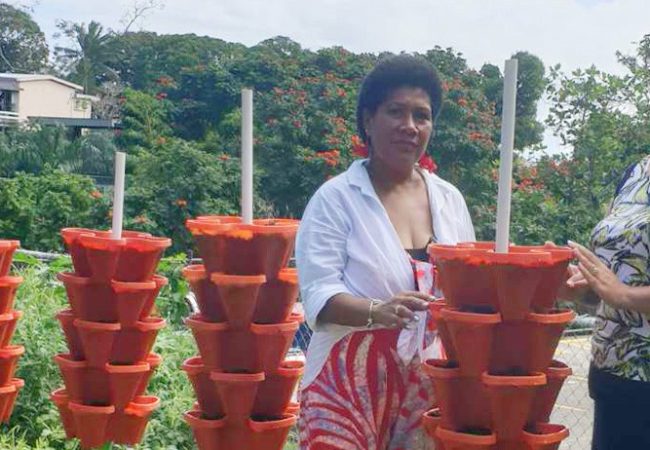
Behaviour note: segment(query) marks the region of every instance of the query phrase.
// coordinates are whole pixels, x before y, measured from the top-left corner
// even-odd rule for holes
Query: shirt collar
[[[366,168],[366,164],[370,160],[366,158],[359,160],[355,160],[350,166],[347,171],[348,183],[352,186],[359,188],[362,194],[377,199],[376,193],[373,187]]]

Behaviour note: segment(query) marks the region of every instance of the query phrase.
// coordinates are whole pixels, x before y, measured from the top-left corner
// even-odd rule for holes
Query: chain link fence
[[[587,450],[591,449],[594,409],[593,402],[588,393],[588,376],[591,351],[591,341],[592,328],[577,329],[567,330],[556,350],[555,359],[563,362],[572,368],[573,374],[567,378],[560,393],[551,417],[551,422],[565,425],[570,431],[570,435],[563,443],[561,447],[564,450]]]
[[[571,367],[573,374],[566,379],[557,401],[550,420],[553,423],[565,425],[570,431],[570,435],[561,445],[561,450],[589,450],[591,446],[593,419],[593,403],[588,393],[587,377],[589,369],[591,328],[580,328],[566,331],[556,351],[555,358]],[[295,356],[305,352],[309,343],[311,331],[304,322],[296,333],[291,351]]]

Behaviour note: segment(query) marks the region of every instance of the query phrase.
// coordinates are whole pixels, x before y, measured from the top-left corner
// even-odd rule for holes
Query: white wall
[[[91,118],[91,104],[89,100],[75,100],[75,90],[72,88],[51,80],[40,80],[38,81],[24,81],[19,84],[20,89],[18,97],[17,111],[19,115],[19,120],[25,120],[29,117],[54,117],[77,118]]]

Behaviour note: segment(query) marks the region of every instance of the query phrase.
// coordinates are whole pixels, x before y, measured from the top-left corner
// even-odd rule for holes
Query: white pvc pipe
[[[517,77],[518,65],[517,59],[508,59],[505,64],[501,134],[499,179],[498,188],[496,234],[496,253],[508,253],[510,220],[513,154],[516,110]]]
[[[113,201],[112,226],[111,233],[113,239],[120,239],[122,234],[123,220],[124,188],[125,190],[125,168],[126,154],[122,152],[115,152],[114,192]]]
[[[241,94],[242,110],[241,117],[242,121],[241,128],[241,214],[243,223],[252,223],[253,217],[253,91],[250,89],[242,89]]]

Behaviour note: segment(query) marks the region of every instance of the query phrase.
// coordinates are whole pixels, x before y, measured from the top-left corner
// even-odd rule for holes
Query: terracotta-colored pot
[[[155,302],[162,288],[168,284],[168,280],[166,277],[159,275],[154,275],[152,279],[156,286],[154,290],[150,294],[147,299],[142,309],[140,316],[140,320],[144,320],[149,317],[152,312],[154,308]]]
[[[435,329],[437,329],[442,343],[444,354],[450,361],[458,362],[458,357],[447,325],[441,314],[441,309],[448,307],[448,304],[444,301],[437,301],[429,303],[429,310],[432,317],[432,321],[435,325]]]
[[[285,360],[280,366],[276,373],[267,375],[266,378],[259,386],[252,412],[252,415],[257,416],[276,417],[282,415],[287,409],[298,382],[304,371],[304,362],[296,360]]]
[[[23,312],[15,310],[8,313],[0,315],[0,348],[8,346],[14,334],[17,323],[23,315]]]
[[[210,281],[209,277],[203,265],[191,265],[186,267],[182,271],[183,277],[188,281],[190,287],[196,298],[202,317],[207,321],[216,323],[225,321],[226,317],[218,287]]]
[[[269,280],[260,287],[257,305],[253,318],[254,323],[270,324],[283,322],[287,320],[298,297],[298,283],[297,270],[293,268],[283,268],[278,274],[276,279]]]
[[[292,252],[299,221],[289,219],[255,219],[252,224],[242,224],[240,218],[223,218],[211,220],[188,220],[186,225],[196,240],[200,255],[203,259],[208,273],[219,272],[236,275],[252,275],[265,274],[269,280],[277,277],[278,273],[287,263]]]
[[[210,370],[217,370],[222,368],[222,359],[221,350],[225,333],[229,330],[229,326],[226,322],[216,323],[209,322],[200,314],[195,314],[185,319],[185,324],[191,329],[201,356],[203,364]]]
[[[117,321],[117,315],[113,298],[113,292],[109,283],[103,282],[93,282],[90,277],[83,277],[67,272],[57,273],[57,279],[62,282],[65,286],[69,303],[75,317],[83,320],[109,322],[113,322]]]
[[[203,417],[209,419],[216,419],[224,416],[225,412],[215,383],[210,378],[210,371],[204,365],[200,357],[193,357],[184,361],[182,368],[186,373],[192,385],[200,408],[203,413]]]
[[[150,372],[150,367],[148,363],[143,363],[128,365],[115,365],[107,364],[105,368],[108,375],[110,392],[111,402],[119,412],[123,410],[135,397],[143,379]]]
[[[111,364],[133,364],[139,361],[145,360],[151,352],[158,332],[166,325],[166,321],[159,317],[152,316],[137,322],[131,327],[122,328],[116,335],[110,358]]]
[[[109,439],[113,442],[117,444],[132,446],[139,444],[142,439],[150,416],[160,405],[160,401],[158,397],[150,396],[138,396],[130,403],[124,411],[117,411],[111,417],[109,423]]]
[[[110,281],[114,276],[118,265],[120,254],[126,243],[126,239],[113,239],[110,237],[83,234],[79,236],[78,241],[85,251],[86,256],[90,270],[90,277],[93,281],[106,282]]]
[[[80,404],[69,400],[68,406],[73,416],[76,433],[80,441],[82,449],[89,449],[103,445],[107,439],[107,427],[111,416],[115,411],[115,406],[91,406]]]
[[[226,314],[227,321],[231,330],[236,331],[247,330],[251,323],[254,311],[257,305],[257,299],[260,286],[267,281],[265,275],[227,275],[220,273],[213,273],[210,277],[210,281],[217,286],[220,298]]]
[[[19,276],[4,276],[0,278],[0,314],[4,314],[10,312],[13,308],[15,297],[16,292],[19,285],[23,282],[23,278]]]
[[[248,426],[252,433],[252,437],[250,446],[250,450],[282,450],[286,441],[290,428],[295,425],[297,421],[297,416],[290,414],[284,414],[279,417],[272,418],[252,417],[248,422]]]
[[[441,287],[449,304],[456,307],[467,306],[494,306],[502,316],[503,321],[523,320],[539,290],[546,288],[541,285],[551,281],[545,271],[564,257],[538,246],[532,247],[519,247],[511,246],[508,253],[496,253],[486,245],[475,246],[465,243],[457,246],[436,244],[429,246],[429,254],[437,263]],[[548,293],[543,293],[539,301],[543,303],[548,301]],[[557,292],[558,284],[548,288]]]
[[[299,415],[300,407],[300,403],[298,402],[290,402],[287,407],[284,413],[288,414]]]
[[[20,241],[16,240],[0,240],[0,277],[4,277],[8,275],[11,265],[14,254],[16,250],[20,245]]]
[[[0,386],[0,419],[4,419],[5,412],[9,412],[9,416],[13,409],[13,403],[15,402],[15,398],[17,394],[17,386],[11,383],[5,384],[7,385]]]
[[[216,385],[226,417],[226,419],[229,425],[239,425],[244,424],[250,415],[252,410],[260,383],[264,380],[265,376],[263,372],[253,373],[230,373],[215,371],[210,371],[210,378]]]
[[[155,291],[160,289],[154,281],[134,282],[124,282],[112,280],[111,285],[114,295],[115,308],[117,316],[117,321],[124,327],[129,327],[134,325],[141,318],[144,307],[150,300]]]
[[[197,216],[194,220],[201,222],[213,222],[226,224],[241,223],[242,221],[241,216],[221,215],[204,215],[200,216]]]
[[[91,278],[79,277],[70,273],[59,273],[56,277],[64,283],[73,314],[80,319],[93,322],[119,322],[124,326],[131,326],[140,318],[147,302],[153,304],[152,296],[160,289],[162,281],[128,282],[111,281],[110,283],[102,282],[94,282]]]
[[[552,263],[551,256],[549,252],[529,253],[512,253],[494,253],[490,256],[492,260],[499,305],[499,311],[504,322],[511,321],[524,320],[529,311],[536,291],[542,279],[542,269],[550,267]]]
[[[268,375],[276,373],[281,363],[284,359],[300,324],[300,320],[294,320],[290,320],[279,324],[251,324],[251,330],[255,338],[260,366],[260,370],[264,371]]]
[[[495,450],[497,441],[496,434],[492,433],[488,430],[482,430],[478,433],[475,434],[452,431],[440,425],[436,430],[436,434],[443,444],[445,450]]]
[[[433,440],[435,445],[435,450],[445,450],[444,444],[442,443],[441,439],[437,436],[436,431],[441,422],[441,414],[439,408],[434,408],[425,412],[422,417],[422,424],[429,438]]]
[[[85,360],[82,344],[76,328],[73,323],[75,319],[72,309],[67,309],[57,313],[56,317],[59,321],[64,334],[68,349],[74,360],[79,360],[77,361]]]
[[[9,394],[8,400],[4,408],[0,410],[0,419],[3,423],[8,424],[16,403],[17,398],[21,389],[25,386],[25,380],[18,378],[14,378],[8,383],[15,387],[15,390]]]
[[[108,405],[111,403],[110,398],[108,378],[105,370],[89,367],[87,361],[75,361],[70,354],[59,354],[53,358],[61,372],[67,394],[71,399],[79,403],[90,404]]]
[[[143,377],[138,388],[137,388],[135,393],[136,397],[144,394],[153,375],[156,369],[162,364],[163,358],[159,355],[154,353],[150,353],[146,359],[146,361],[149,365],[150,369]]]
[[[24,346],[14,345],[0,348],[0,385],[7,385],[13,377],[17,364],[18,360],[25,352]]]
[[[171,239],[160,237],[148,236],[150,237],[126,237],[126,242],[120,254],[118,264],[114,276],[114,280],[129,282],[138,282],[150,280],[153,276],[157,266],[165,250],[172,245]]]
[[[74,419],[72,414],[68,407],[69,397],[65,389],[59,389],[52,392],[50,396],[51,401],[55,404],[59,412],[64,431],[67,439],[71,439],[77,436],[74,424]]]
[[[299,221],[288,219],[258,219],[253,221],[253,225],[241,224],[235,225],[233,229],[224,232],[224,273],[242,275],[248,275],[265,274],[268,280],[275,279],[282,268],[286,267],[293,249]]]
[[[566,378],[572,374],[572,369],[562,362],[553,360],[545,372],[547,379],[546,385],[540,387],[534,399],[527,422],[531,425],[540,422],[548,422],[557,398]]]
[[[461,376],[478,377],[488,368],[491,355],[492,343],[496,325],[500,323],[501,317],[499,313],[491,312],[480,313],[453,308],[443,308],[440,312],[452,341],[460,367]]]
[[[533,373],[526,375],[509,376],[505,375],[495,375],[485,372],[481,378],[487,389],[489,394],[492,417],[492,430],[496,433],[500,440],[515,440],[520,436],[530,412],[534,398],[539,387],[547,383],[545,373]]]
[[[528,313],[524,321],[500,323],[496,328],[492,349],[492,357],[490,365],[490,371],[499,373],[506,372],[518,372],[525,373],[544,371],[549,365],[564,330],[570,321],[575,317],[575,313],[570,310],[548,310],[548,314]]]
[[[553,356],[561,338],[563,332],[566,327],[575,317],[575,313],[570,310],[567,309],[563,310],[550,310],[547,314],[529,313],[526,319],[530,324],[531,331],[529,337],[529,371],[544,371],[549,366]]]
[[[62,238],[67,252],[70,254],[74,268],[74,272],[77,276],[84,277],[90,277],[91,273],[91,269],[86,255],[86,251],[79,241],[79,236],[84,235],[95,236],[95,231],[94,230],[82,228],[63,228],[60,232]]]
[[[137,396],[138,390],[143,380],[147,375],[151,367],[147,362],[131,365],[118,366],[108,364],[102,369],[90,367],[86,361],[74,361],[69,354],[58,354],[54,359],[61,371],[66,390],[71,400],[79,403],[93,405],[114,405],[117,410],[123,410],[132,399]]]
[[[428,246],[428,252],[430,256],[436,263],[439,276],[438,280],[446,301],[452,307],[475,306],[490,306],[496,309],[498,305],[496,289],[490,266],[486,265],[481,257],[486,251],[467,247],[436,244]]]
[[[224,266],[224,262],[227,257],[224,247],[225,241],[225,231],[233,229],[236,223],[241,222],[241,218],[234,217],[232,218],[225,218],[222,220],[205,220],[191,219],[186,221],[186,226],[195,239],[199,253],[203,261],[207,273],[223,272]]]
[[[441,423],[445,428],[456,430],[475,428],[480,429],[488,429],[491,425],[490,402],[486,389],[479,379],[462,376],[459,367],[455,364],[447,360],[431,359],[424,362],[422,366],[423,372],[433,380],[435,394],[442,414]]]
[[[242,443],[233,442],[229,439],[228,432],[231,427],[227,427],[226,418],[212,419],[206,419],[202,417],[201,411],[196,410],[192,410],[184,413],[184,418],[191,428],[198,448],[200,450],[215,450],[231,449],[239,448],[236,446]],[[238,447],[243,449],[244,447]]]
[[[80,338],[86,360],[90,367],[103,368],[107,362],[109,362],[111,353],[116,336],[122,327],[117,323],[110,323],[92,322],[79,319],[74,319],[73,324],[76,328]]]
[[[260,371],[261,365],[258,355],[255,336],[249,331],[232,331],[226,322],[218,323],[209,322],[200,314],[195,314],[185,320],[186,325],[191,329],[204,364],[208,370],[221,370],[227,372],[255,372]]]
[[[532,307],[537,312],[546,312],[554,307],[555,301],[560,287],[566,278],[566,272],[568,264],[573,257],[573,250],[567,247],[556,247],[554,248],[542,247],[542,250],[550,253],[553,263],[549,266],[540,268],[541,275],[541,279],[534,294],[532,301]]]
[[[527,445],[529,450],[557,450],[559,447],[561,442],[569,436],[569,431],[565,426],[545,423],[538,423],[525,429],[522,434],[522,440]]]

